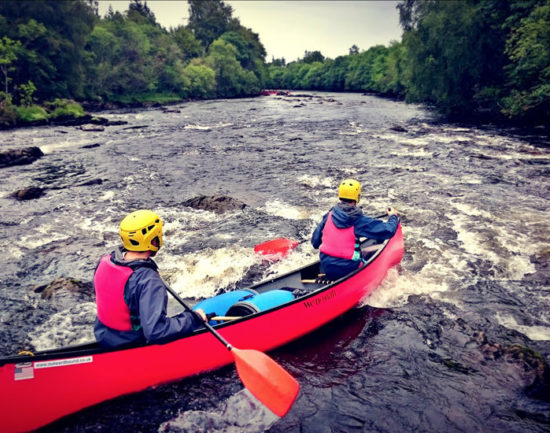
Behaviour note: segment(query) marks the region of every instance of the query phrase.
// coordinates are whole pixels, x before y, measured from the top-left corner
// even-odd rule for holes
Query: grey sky
[[[361,1],[357,0],[323,1],[318,0],[302,1],[274,1],[230,0],[225,2],[233,7],[233,16],[239,18],[241,24],[257,33],[267,52],[266,60],[270,62],[272,57],[279,58],[283,57],[289,62],[303,57],[305,51],[319,50],[324,56],[333,58],[349,53],[349,48],[355,44],[363,51],[377,44],[387,45],[393,40],[400,40],[402,32],[399,23],[399,17],[396,8],[398,1]],[[148,0],[147,5],[154,14],[157,20],[163,27],[168,28],[186,24],[188,17],[188,3],[184,0]],[[115,0],[100,0],[99,5],[100,15],[104,15],[111,3],[114,10],[123,12],[127,10],[129,1]]]

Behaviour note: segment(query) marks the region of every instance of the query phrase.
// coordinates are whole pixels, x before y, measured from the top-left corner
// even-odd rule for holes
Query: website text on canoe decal
[[[82,357],[49,361],[37,362],[34,363],[34,368],[37,369],[43,368],[58,367],[79,364],[88,363],[93,361],[93,356],[85,356],[87,357]]]
[[[307,308],[311,308],[320,305],[320,304],[333,298],[336,296],[336,292],[333,288],[332,290],[323,295],[312,300],[308,300],[304,301],[304,306]]]

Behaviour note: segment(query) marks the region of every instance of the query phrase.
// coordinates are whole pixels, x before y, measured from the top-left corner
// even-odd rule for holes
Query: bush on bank
[[[56,119],[65,118],[77,118],[85,116],[84,108],[78,103],[72,100],[64,99],[56,99],[52,102],[47,102],[42,106],[36,104],[15,106],[11,101],[11,98],[7,97],[0,104],[0,128],[8,128],[18,126],[28,126],[38,124],[44,124]]]

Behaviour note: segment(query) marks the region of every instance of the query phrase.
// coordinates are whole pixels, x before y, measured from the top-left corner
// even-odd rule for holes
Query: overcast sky
[[[387,45],[393,40],[400,41],[402,32],[399,23],[399,16],[396,7],[397,1],[353,0],[328,1],[312,0],[274,1],[230,0],[225,2],[233,7],[233,16],[239,19],[242,25],[257,33],[267,52],[266,60],[270,62],[272,58],[284,58],[288,62],[303,57],[305,51],[319,51],[326,57],[334,58],[349,53],[349,48],[355,44],[362,51],[378,44]],[[159,23],[167,29],[188,23],[188,4],[186,0],[148,0],[147,4]],[[111,5],[115,11],[125,12],[130,1],[108,0],[100,0],[99,5],[99,12],[102,17]]]

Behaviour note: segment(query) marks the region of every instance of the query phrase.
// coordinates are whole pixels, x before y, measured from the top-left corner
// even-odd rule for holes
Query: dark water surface
[[[287,417],[278,420],[244,391],[232,367],[110,401],[71,416],[43,430],[50,432],[200,432],[550,432],[550,288],[549,201],[550,148],[546,139],[495,129],[437,123],[424,108],[362,95],[317,93],[314,97],[277,97],[195,102],[163,109],[101,113],[106,118],[129,122],[97,132],[71,127],[44,127],[0,132],[0,150],[35,145],[46,155],[31,165],[1,169],[0,234],[5,243],[0,271],[0,355],[16,354],[20,349],[42,349],[91,340],[95,309],[91,293],[58,293],[46,300],[32,289],[62,276],[89,282],[98,257],[118,244],[117,226],[124,214],[141,207],[154,208],[165,219],[165,244],[157,259],[163,276],[184,298],[195,299],[214,295],[219,288],[230,288],[309,263],[317,253],[305,242],[283,261],[265,268],[253,253],[254,245],[276,237],[308,238],[323,214],[335,203],[336,186],[343,177],[357,177],[363,184],[362,208],[373,216],[391,204],[402,212],[406,251],[402,264],[390,272],[380,289],[360,306],[315,333],[269,354],[300,380],[301,393]],[[224,194],[247,203],[245,210],[220,215],[183,206],[183,202],[199,195]],[[43,198],[18,202],[6,196],[29,185],[47,189]]]

